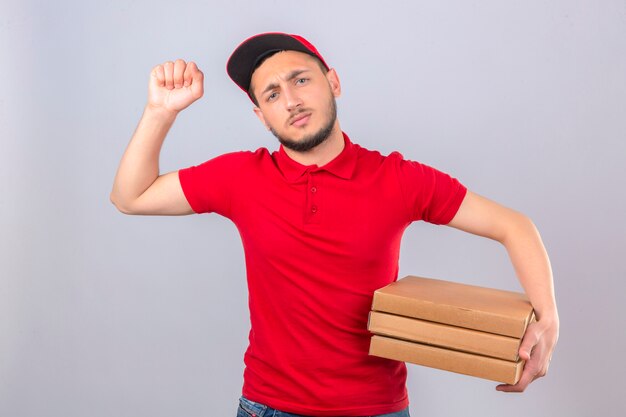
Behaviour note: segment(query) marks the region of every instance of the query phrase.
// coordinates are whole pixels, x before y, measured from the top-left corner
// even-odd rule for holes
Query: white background
[[[474,191],[528,214],[536,223],[551,256],[562,323],[561,336],[549,373],[520,396],[495,392],[495,382],[409,365],[409,386],[412,416],[625,416],[622,384],[626,343],[624,307],[626,238],[625,208],[626,102],[626,1],[326,1],[306,2],[280,1],[45,1],[1,0],[0,9],[0,417],[234,416],[240,391],[248,327],[247,296],[241,244],[235,226],[217,215],[172,218],[123,216],[107,201],[117,164],[141,114],[146,97],[149,70],[156,64],[178,58],[196,61],[205,74],[205,97],[180,115],[161,153],[163,172],[198,163],[225,152],[277,145],[254,116],[248,99],[227,77],[224,65],[232,49],[248,36],[265,31],[297,32],[312,41],[341,76],[344,94],[338,103],[342,128],[360,145],[386,153],[395,151],[453,174]],[[403,241],[400,276],[416,274],[520,291],[505,252],[498,244],[445,227],[417,223],[409,228]]]

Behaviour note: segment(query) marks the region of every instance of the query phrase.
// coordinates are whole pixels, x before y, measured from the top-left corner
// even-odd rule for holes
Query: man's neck
[[[309,151],[303,152],[296,151],[283,147],[284,151],[290,158],[299,163],[306,166],[311,165],[324,166],[338,156],[343,151],[345,144],[342,132],[337,121],[327,140]]]

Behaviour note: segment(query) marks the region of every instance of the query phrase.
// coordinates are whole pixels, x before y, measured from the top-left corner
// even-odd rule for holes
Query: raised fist
[[[194,62],[186,63],[183,59],[179,59],[174,62],[169,61],[158,65],[153,68],[150,75],[148,101],[148,105],[156,108],[160,108],[168,111],[179,112],[187,107],[203,95],[203,73],[199,70]]]

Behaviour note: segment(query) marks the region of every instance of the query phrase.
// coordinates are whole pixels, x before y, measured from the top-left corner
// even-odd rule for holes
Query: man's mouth
[[[302,112],[292,117],[289,124],[298,127],[300,127],[304,125],[309,121],[311,114],[310,112]]]

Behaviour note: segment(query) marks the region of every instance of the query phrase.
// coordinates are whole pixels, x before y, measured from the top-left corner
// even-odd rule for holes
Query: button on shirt
[[[402,363],[368,355],[370,335],[367,329],[367,319],[374,291],[397,279],[401,236],[412,221],[421,220],[444,225],[454,217],[467,191],[456,179],[425,165],[405,159],[397,152],[384,156],[356,145],[344,134],[345,148],[335,159],[322,167],[302,165],[290,158],[282,148],[272,153],[263,148],[253,152],[237,152],[220,156],[197,166],[179,171],[181,186],[193,210],[198,213],[214,212],[231,219],[239,230],[245,254],[251,323],[248,348],[244,358],[245,366],[243,396],[286,412],[309,415],[371,415],[395,412],[407,407],[406,366]],[[207,279],[224,279],[211,276]]]

